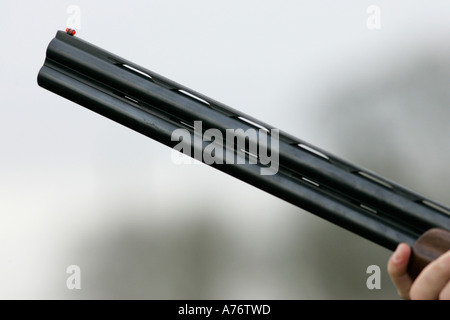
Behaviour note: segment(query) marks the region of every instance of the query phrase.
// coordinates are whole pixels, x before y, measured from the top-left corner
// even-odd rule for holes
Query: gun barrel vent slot
[[[203,103],[209,106],[211,105],[205,100],[193,94],[182,89],[178,89],[177,91],[187,96]]]
[[[180,121],[180,125],[181,124],[193,130],[196,128],[192,125],[183,121]]]
[[[316,182],[304,177],[301,178],[301,179],[306,182],[308,182],[308,183],[313,185],[317,187],[321,186],[317,183]]]
[[[124,98],[137,104],[139,104],[139,101],[131,97],[125,95]]]
[[[450,215],[450,211],[443,207],[430,201],[426,200],[422,200],[421,203],[431,208],[441,212],[442,213],[449,215]]]
[[[240,151],[244,153],[250,157],[257,159],[258,159],[258,155],[255,154],[248,151],[244,149],[240,149]]]
[[[301,144],[297,144],[297,146],[314,154],[318,156],[327,160],[329,160],[329,157],[323,153],[307,145],[303,144],[299,143]]]
[[[374,214],[377,214],[377,211],[374,209],[370,207],[363,204],[360,204],[360,207]]]
[[[356,173],[359,175],[364,177],[372,181],[377,183],[390,189],[393,189],[393,187],[388,183],[376,177],[372,176],[372,175],[362,171],[357,171]]]
[[[147,78],[152,79],[150,80],[154,79],[149,75],[146,73],[131,66],[126,64],[121,64],[121,66],[127,69],[132,71],[133,72],[146,77]]]
[[[271,132],[265,127],[255,122],[250,120],[243,117],[236,117],[240,120],[255,127],[263,130],[269,133]]]

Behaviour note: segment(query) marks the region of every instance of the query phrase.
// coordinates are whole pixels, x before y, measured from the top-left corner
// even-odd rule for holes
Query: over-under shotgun
[[[78,38],[69,32],[58,31],[48,47],[45,62],[38,74],[39,85],[74,102],[173,148],[181,141],[172,138],[175,130],[182,128],[191,134],[192,155],[202,153],[212,142],[205,139],[195,140],[199,130],[203,133],[210,129],[219,130],[224,138],[228,129],[243,134],[247,146],[255,142],[259,149],[267,148],[269,153],[277,153],[276,174],[261,174],[263,168],[268,168],[267,159],[236,147],[239,137],[220,145],[224,155],[246,160],[242,163],[207,163],[213,167],[278,197],[391,250],[401,242],[405,242],[414,247],[409,270],[413,278],[429,262],[450,248],[450,209],[438,203],[367,170],[342,160],[329,153],[281,131],[277,131],[276,142],[261,144],[262,136],[273,136],[273,127],[135,64]],[[252,129],[257,132],[256,136],[244,134]],[[195,124],[201,122],[201,129]]]

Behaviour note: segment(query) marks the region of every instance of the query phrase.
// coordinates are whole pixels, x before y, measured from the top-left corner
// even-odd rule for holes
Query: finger
[[[450,281],[448,281],[444,288],[441,291],[439,296],[439,300],[450,300]]]
[[[419,300],[434,299],[438,299],[440,295],[441,291],[446,290],[446,286],[450,279],[450,250],[437,259],[426,266],[416,279],[411,288],[411,293],[410,291],[411,298]]]
[[[397,289],[399,296],[405,299],[410,299],[409,293],[412,283],[411,279],[407,272],[407,268],[411,252],[410,247],[404,243],[400,243],[397,248],[390,258],[388,262],[388,272],[393,282]]]

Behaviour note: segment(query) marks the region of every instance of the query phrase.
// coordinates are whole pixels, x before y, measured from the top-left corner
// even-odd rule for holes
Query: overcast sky
[[[342,84],[374,77],[404,63],[405,59],[424,47],[430,46],[443,53],[448,53],[450,28],[450,3],[446,1],[237,1],[175,0],[153,1],[2,1],[0,37],[2,39],[0,85],[3,95],[0,111],[0,298],[29,298],[78,297],[65,292],[66,266],[83,262],[79,241],[106,239],[126,226],[146,232],[160,230],[162,239],[189,226],[195,228],[205,217],[207,211],[219,211],[207,219],[220,223],[235,245],[264,251],[264,241],[270,241],[276,249],[290,241],[282,236],[284,228],[295,226],[300,234],[314,219],[277,199],[205,166],[175,166],[170,159],[170,149],[39,87],[36,81],[37,74],[44,61],[46,47],[57,32],[72,23],[77,27],[77,36],[94,44],[323,148],[341,152],[322,132],[314,120],[316,112]],[[262,284],[256,276],[243,288],[239,286],[243,272],[234,278],[231,268],[211,292],[217,297],[275,297],[310,297],[306,294],[293,293],[288,281],[274,279],[271,284]],[[374,8],[380,12],[379,25],[372,29]],[[274,276],[276,269],[261,273],[261,279]],[[103,297],[101,293],[96,295],[83,288],[87,297]],[[318,291],[312,297],[330,297]],[[310,292],[315,287],[312,283],[303,290]],[[163,297],[176,296],[168,292]]]

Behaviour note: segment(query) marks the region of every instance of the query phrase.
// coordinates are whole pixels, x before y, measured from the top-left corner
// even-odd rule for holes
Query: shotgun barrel
[[[438,228],[447,232],[450,228],[450,209],[445,206],[397,184],[366,169],[359,167],[241,112],[203,95],[65,32],[59,30],[48,46],[45,62],[38,74],[38,85],[168,146],[184,152],[192,157],[329,221],[391,250],[403,241],[414,247],[418,238],[431,229]],[[180,132],[189,134],[175,135]]]

